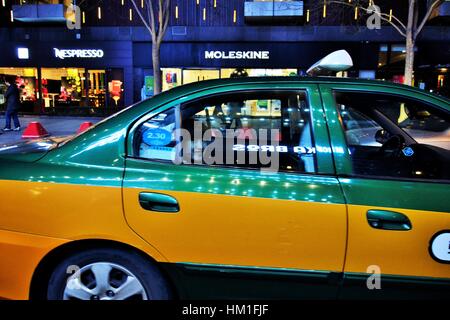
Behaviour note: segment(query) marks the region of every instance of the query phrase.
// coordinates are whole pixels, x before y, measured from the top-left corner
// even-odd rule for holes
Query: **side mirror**
[[[382,129],[381,129],[376,132],[375,137],[376,142],[377,142],[383,145],[390,137],[390,135],[386,130]]]

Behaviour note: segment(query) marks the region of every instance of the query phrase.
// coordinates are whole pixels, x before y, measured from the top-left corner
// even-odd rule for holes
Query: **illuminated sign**
[[[270,59],[270,51],[205,51],[204,55],[206,59],[220,59],[241,60],[266,60]]]
[[[104,51],[100,49],[62,49],[54,48],[54,53],[56,58],[62,59],[71,58],[87,58],[85,59],[94,58],[102,58],[104,55]]]
[[[18,48],[17,51],[17,55],[19,59],[29,59],[29,49],[27,48]]]

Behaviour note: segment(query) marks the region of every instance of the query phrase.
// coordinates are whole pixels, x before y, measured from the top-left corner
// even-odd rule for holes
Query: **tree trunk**
[[[162,89],[162,78],[160,62],[160,49],[161,43],[155,42],[153,42],[152,47],[152,59],[153,63],[154,81],[154,95],[161,93]]]
[[[414,28],[415,24],[414,17],[415,19],[415,12],[417,8],[417,4],[416,0],[409,0],[408,19],[406,30],[406,54],[405,65],[404,78],[405,76],[404,84],[412,86],[413,79],[414,57],[415,52],[414,51],[415,37],[414,32],[415,32]]]
[[[404,84],[412,86],[413,84],[413,78],[414,64],[415,52],[414,50],[415,42],[412,38],[412,35],[407,34],[406,49],[405,70],[404,72],[405,80]]]

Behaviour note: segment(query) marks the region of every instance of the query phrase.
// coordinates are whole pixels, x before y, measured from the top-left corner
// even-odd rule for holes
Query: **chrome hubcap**
[[[99,262],[87,265],[82,268],[75,274],[69,277],[66,283],[63,299],[66,300],[149,300],[143,286],[136,276],[127,269],[119,265],[106,262]]]

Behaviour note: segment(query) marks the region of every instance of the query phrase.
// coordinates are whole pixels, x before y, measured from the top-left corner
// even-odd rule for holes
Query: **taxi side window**
[[[175,150],[177,142],[174,132],[180,122],[177,110],[179,108],[171,108],[158,114],[141,125],[135,137],[134,148],[134,155],[141,158],[162,160],[175,161]]]
[[[171,160],[180,164],[214,165],[258,169],[276,166],[275,170],[311,173],[316,172],[316,163],[309,109],[306,92],[302,91],[265,91],[237,92],[198,99],[169,110],[149,120],[139,128],[135,142],[135,156],[142,158],[156,160]]]
[[[450,158],[450,114],[445,111],[421,101],[400,96],[374,93],[335,91],[334,93],[352,162],[354,174],[359,175],[396,177],[403,178],[449,180],[450,176],[448,165]]]

